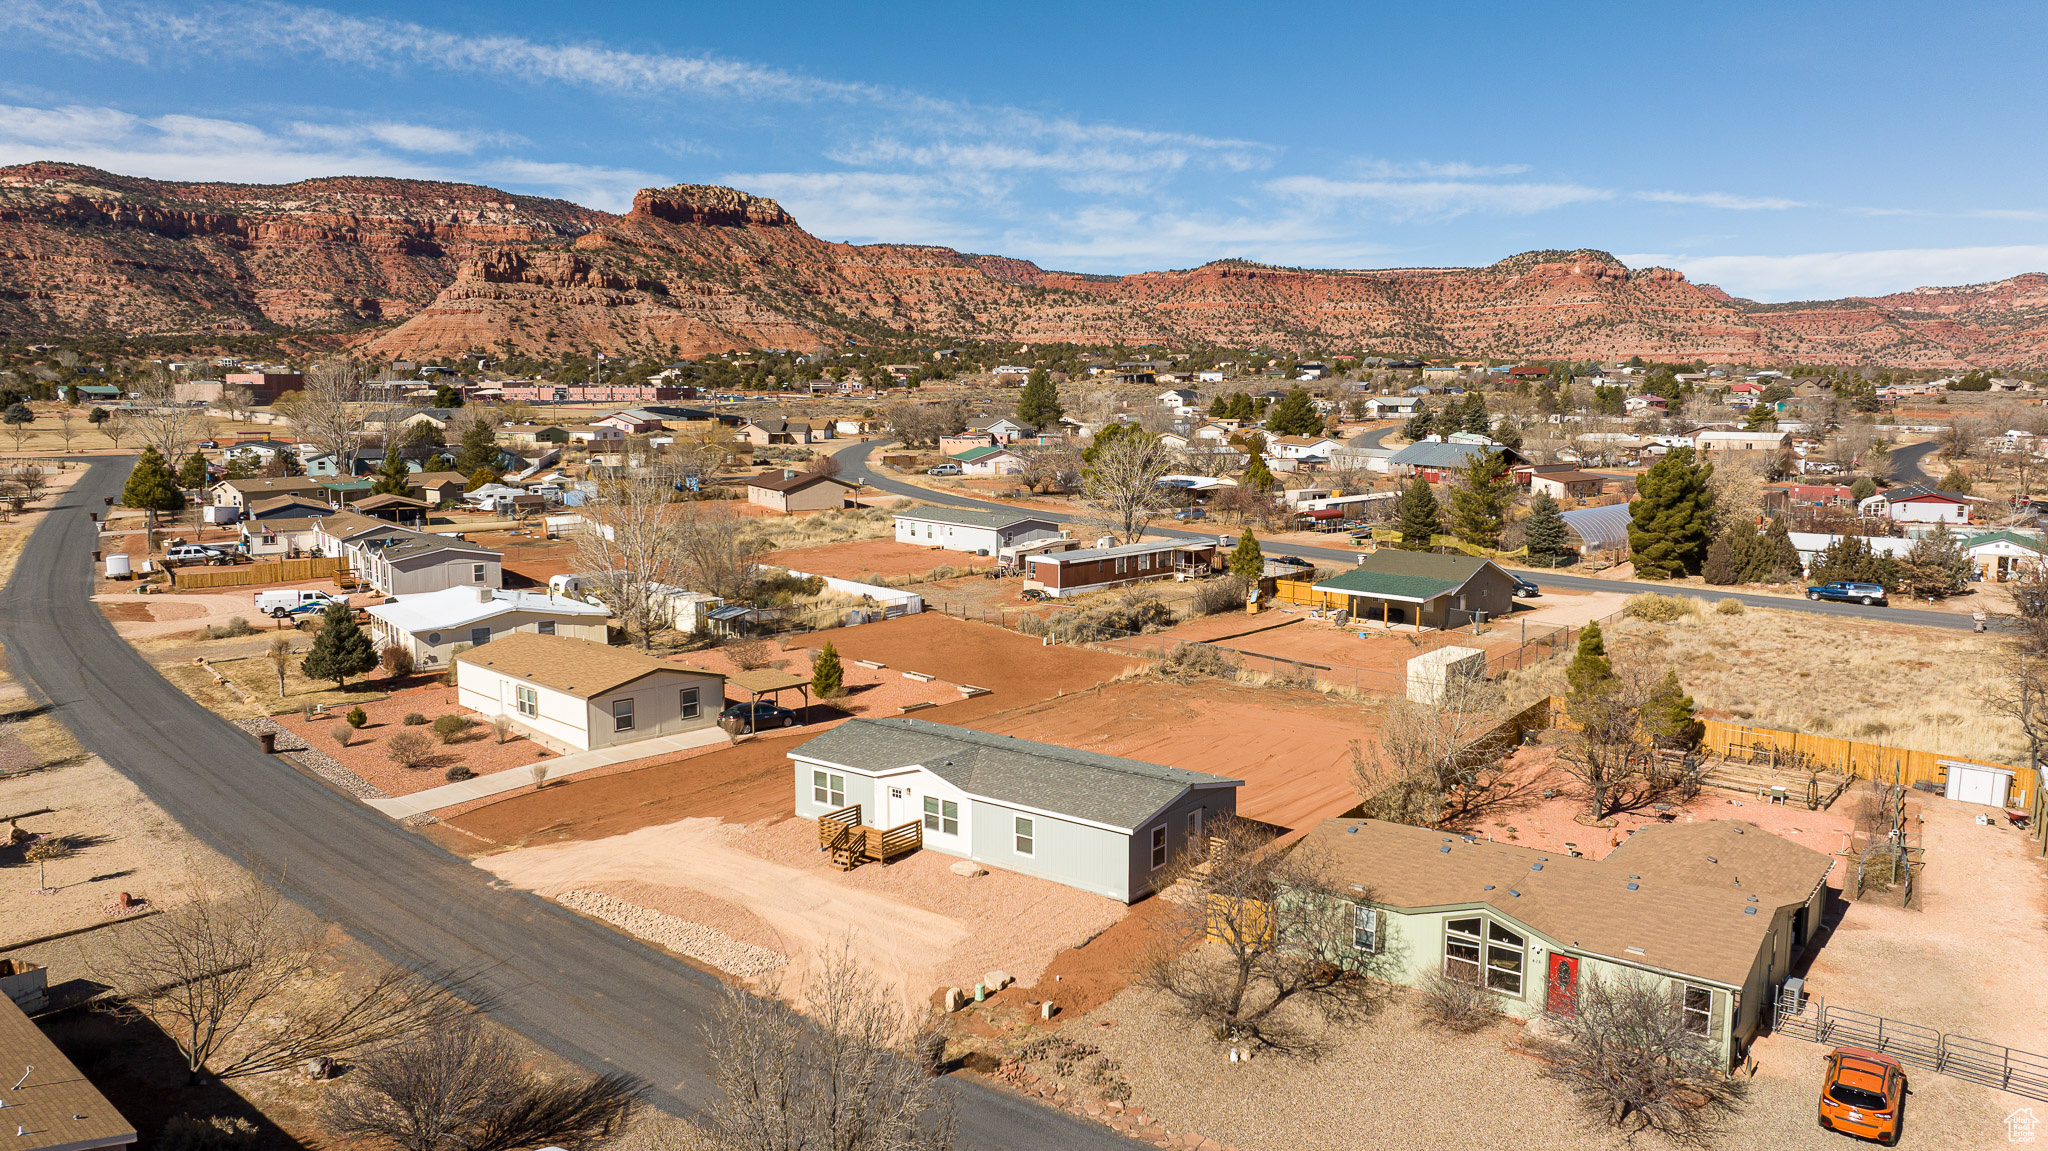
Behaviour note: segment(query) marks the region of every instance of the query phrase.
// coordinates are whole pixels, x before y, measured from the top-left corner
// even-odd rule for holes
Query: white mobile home
[[[896,541],[958,551],[996,555],[1004,548],[1019,544],[1060,537],[1061,529],[1055,521],[1045,516],[1022,512],[994,511],[926,506],[894,514]]]
[[[521,732],[556,750],[588,751],[714,726],[725,704],[722,674],[586,640],[521,632],[455,656],[459,705],[486,716],[507,715]]]

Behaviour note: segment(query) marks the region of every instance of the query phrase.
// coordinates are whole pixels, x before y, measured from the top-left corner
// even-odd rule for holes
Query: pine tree
[[[1758,539],[1752,570],[1747,582],[1777,583],[1798,578],[1802,570],[1802,565],[1796,545],[1790,540],[1788,528],[1782,518],[1775,517]]]
[[[1276,484],[1276,480],[1261,454],[1253,453],[1243,477],[1244,486],[1258,492],[1270,492]]]
[[[1877,486],[1868,476],[1858,476],[1850,486],[1850,496],[1852,500],[1859,504],[1877,493]]]
[[[1402,438],[1417,442],[1424,440],[1436,430],[1434,419],[1427,406],[1426,401],[1418,401],[1414,414],[1403,425],[1401,432]]]
[[[1700,573],[1707,584],[1718,586],[1727,586],[1742,582],[1744,566],[1744,535],[1752,535],[1746,524],[1732,524],[1719,535],[1710,546]]]
[[[1322,417],[1314,408],[1313,400],[1305,389],[1297,387],[1290,391],[1268,411],[1265,422],[1268,430],[1277,435],[1310,435],[1319,433],[1323,425]]]
[[[1638,478],[1638,495],[1631,505],[1630,544],[1637,577],[1651,579],[1677,578],[1698,569],[1709,546],[1713,496],[1708,484],[1714,468],[1709,464],[1695,464],[1692,448],[1674,448]]]
[[[1744,430],[1753,432],[1775,430],[1777,422],[1777,415],[1773,405],[1757,402],[1751,407],[1743,425]]]
[[[1697,747],[1704,735],[1704,725],[1697,720],[1694,699],[1685,693],[1674,669],[1668,672],[1644,703],[1640,712],[1645,727],[1660,747],[1688,751]]]
[[[490,467],[484,467],[478,469],[471,474],[465,486],[465,492],[472,492],[489,484],[502,483],[502,474]]]
[[[177,481],[161,454],[154,447],[144,447],[123,489],[122,502],[126,507],[165,512],[176,511],[184,505],[184,498]]]
[[[1491,430],[1491,419],[1484,395],[1479,390],[1467,393],[1461,419],[1461,430],[1470,434],[1487,435]]]
[[[406,495],[409,489],[409,471],[401,454],[396,450],[387,450],[384,460],[377,473],[371,489],[373,494]]]
[[[482,419],[471,423],[463,432],[460,447],[456,457],[456,469],[463,474],[473,476],[481,469],[495,469],[499,456],[499,451],[494,430]]]
[[[1212,418],[1228,418],[1228,402],[1222,394],[1218,393],[1212,400],[1207,410],[1207,414]]]
[[[1960,467],[1952,464],[1940,482],[1940,490],[1956,494],[1967,495],[1972,492],[1972,484],[1966,472]]]
[[[1021,390],[1015,412],[1016,418],[1021,422],[1041,430],[1054,426],[1064,413],[1057,387],[1051,380],[1048,372],[1042,368],[1033,368]]]
[[[822,699],[834,699],[843,694],[843,666],[835,646],[828,640],[814,658],[811,686],[815,695]]]
[[[1248,393],[1240,391],[1231,395],[1226,418],[1242,421],[1250,421],[1255,418],[1254,406]]]
[[[1506,513],[1515,498],[1516,486],[1508,474],[1505,457],[1499,452],[1476,452],[1463,470],[1459,484],[1451,491],[1451,516],[1453,532],[1464,542],[1483,548],[1498,548]]]
[[[187,457],[177,473],[177,483],[182,489],[193,490],[205,486],[209,475],[208,464],[203,454],[196,450]]]
[[[345,687],[347,677],[364,674],[378,665],[378,657],[369,636],[358,626],[350,607],[336,602],[325,609],[322,626],[301,665],[302,673],[309,679],[333,679],[339,688]]]
[[[1598,623],[1588,623],[1582,631],[1572,663],[1567,668],[1567,680],[1570,686],[1569,700],[1574,704],[1586,702],[1610,689],[1618,681],[1605,651],[1603,635]]]
[[[1427,549],[1431,545],[1435,536],[1443,533],[1438,504],[1426,479],[1418,475],[1402,495],[1399,511],[1399,526],[1402,547],[1411,550]]]
[[[1260,544],[1250,530],[1244,530],[1229,559],[1229,569],[1233,576],[1249,581],[1255,581],[1262,576],[1264,569],[1264,560]]]
[[[1935,532],[1919,539],[1898,563],[1898,585],[1911,597],[1941,597],[1957,593],[1965,587],[1970,574],[1970,561],[1959,540],[1943,525],[1938,525]]]
[[[1532,501],[1530,515],[1524,522],[1524,537],[1532,560],[1541,559],[1553,561],[1571,550],[1571,538],[1569,526],[1563,521],[1558,503],[1548,492],[1539,492]]]

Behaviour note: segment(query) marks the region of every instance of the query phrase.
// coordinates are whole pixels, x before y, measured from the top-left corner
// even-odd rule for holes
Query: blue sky
[[[1664,264],[1758,300],[1816,298],[1981,281],[2048,268],[2048,151],[2041,146],[2048,92],[2037,80],[2048,11],[2042,4],[1078,4],[754,4],[368,3],[337,7],[263,3],[0,0],[0,163],[62,158],[155,178],[280,182],[321,175],[380,174],[470,181],[622,211],[642,185],[724,183],[780,199],[809,230],[832,240],[930,243],[1033,259],[1045,267],[1111,273],[1190,266],[1223,256],[1318,268],[1480,265],[1529,248],[1606,248],[1633,266]]]

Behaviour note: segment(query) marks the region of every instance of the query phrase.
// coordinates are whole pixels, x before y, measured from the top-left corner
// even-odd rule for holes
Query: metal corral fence
[[[1885,1017],[1828,1005],[1822,996],[1806,996],[1794,980],[1779,990],[1774,1007],[1774,1030],[1823,1045],[1851,1045],[1888,1054],[1907,1063],[2037,1100],[2048,1100],[2048,1057]]]
[[[2006,806],[2023,810],[2039,789],[2039,772],[2031,767],[1992,764],[1960,757],[1831,737],[1705,720],[1704,749],[1723,755],[1775,751],[1815,769],[1911,787],[1922,782],[1945,788],[1950,766],[1975,766],[1994,767],[2014,774]]]
[[[168,569],[174,585],[181,590],[291,582],[330,577],[346,570],[346,560],[336,557],[275,561],[265,561],[229,567],[184,567]]]

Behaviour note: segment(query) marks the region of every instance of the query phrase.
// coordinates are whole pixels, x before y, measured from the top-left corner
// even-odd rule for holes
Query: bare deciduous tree
[[[1206,828],[1211,847],[1193,846],[1172,863],[1167,878],[1185,887],[1162,922],[1165,930],[1140,970],[1140,981],[1175,998],[1190,1016],[1211,1028],[1218,1040],[1313,1056],[1321,1051],[1331,1030],[1355,1023],[1380,1007],[1388,993],[1383,951],[1359,948],[1354,933],[1356,909],[1372,897],[1339,880],[1326,860],[1311,849],[1275,850],[1270,831],[1261,825],[1225,815]]]
[[[1478,676],[1447,675],[1439,701],[1433,704],[1398,698],[1387,705],[1379,738],[1379,756],[1369,760],[1355,741],[1351,746],[1353,784],[1370,817],[1430,828],[1469,819],[1498,798],[1506,784],[1500,766],[1509,749],[1498,734],[1505,703],[1499,686]]]
[[[221,1079],[280,1070],[316,1058],[343,1058],[377,1045],[432,1031],[463,1017],[471,1009],[452,996],[446,983],[395,967],[384,967],[364,979],[307,988],[308,969],[318,954],[317,935],[291,923],[274,888],[253,880],[224,894],[207,893],[155,917],[140,920],[112,940],[99,974],[121,992],[120,1009],[149,1019],[171,1039],[185,1059],[190,1083],[208,1076]]]
[[[575,1151],[611,1137],[624,1127],[643,1092],[638,1082],[618,1073],[551,1082],[529,1069],[514,1046],[472,1018],[380,1048],[360,1060],[345,1086],[324,1108],[329,1125],[340,1134],[387,1140],[405,1151],[498,1151],[552,1145]]]
[[[253,404],[253,394],[248,387],[239,384],[225,386],[219,405],[223,412],[236,422],[246,422]]]
[[[180,461],[186,456],[202,422],[198,410],[178,401],[175,395],[179,379],[158,367],[139,378],[134,389],[139,396],[136,405],[117,417],[124,420],[124,430],[131,431],[147,445],[155,448],[168,461]],[[113,419],[102,427],[112,435]]]
[[[762,535],[752,521],[714,501],[700,501],[687,504],[684,565],[694,588],[729,601],[744,601],[751,594],[766,547]]]
[[[729,987],[717,1019],[708,1033],[720,1097],[711,1110],[712,1128],[720,1151],[943,1151],[953,1146],[955,1124],[951,1100],[912,1055],[919,1039],[886,988],[841,949],[828,953],[803,990],[808,1014],[801,1014],[767,987],[764,997]]]
[[[956,433],[964,427],[967,416],[965,407],[957,400],[922,402],[904,400],[890,404],[884,408],[882,414],[888,425],[905,444],[911,446],[935,444],[939,437]]]
[[[361,364],[352,360],[341,359],[318,362],[307,370],[303,389],[287,394],[273,406],[286,417],[299,435],[335,457],[340,475],[353,476],[357,453],[363,445],[367,417],[365,373]]]
[[[665,589],[679,585],[685,577],[686,541],[692,518],[672,503],[672,484],[650,474],[606,478],[598,483],[596,496],[585,503],[581,512],[588,523],[573,536],[579,574],[590,581],[592,593],[618,616],[629,633],[637,636],[644,651],[650,648],[653,634],[669,624]]]
[[[1083,501],[1100,523],[1122,543],[1137,542],[1149,521],[1172,503],[1172,493],[1158,482],[1175,470],[1177,454],[1149,434],[1125,434],[1101,449],[1094,463],[1083,476]]]
[[[1579,782],[1588,796],[1588,816],[1597,822],[1611,812],[1639,805],[1660,785],[1655,773],[1655,743],[1643,720],[1642,709],[1657,683],[1643,667],[1627,666],[1619,670],[1615,679],[1599,692],[1573,694],[1569,710],[1570,722],[1562,730],[1557,766]]]
[[[1082,462],[1078,453],[1064,449],[1046,449],[1027,454],[1019,478],[1031,492],[1071,490],[1080,480]]]
[[[1573,1014],[1548,1016],[1560,1036],[1540,1043],[1549,1060],[1544,1072],[1568,1085],[1588,1109],[1629,1134],[1649,1129],[1679,1143],[1706,1144],[1747,1094],[1748,1084],[1723,1073],[1718,1053],[1705,1030],[1690,1026],[1680,998],[1684,986],[1651,977],[1622,974],[1585,979],[1577,994]]]
[[[71,444],[76,434],[75,422],[77,413],[71,408],[67,406],[56,413],[56,419],[58,426],[58,433],[62,441],[64,451],[68,453]]]
[[[277,676],[279,697],[284,698],[286,694],[287,671],[298,657],[290,638],[280,633],[271,639],[264,652],[264,658],[272,664]]]

